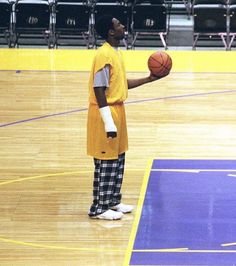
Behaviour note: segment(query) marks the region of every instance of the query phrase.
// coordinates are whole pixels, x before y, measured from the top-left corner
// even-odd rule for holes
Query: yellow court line
[[[0,183],[0,186],[6,185],[18,182],[26,181],[36,179],[49,177],[58,176],[69,175],[76,174],[80,174],[91,173],[94,171],[92,170],[89,170],[85,171],[79,171],[69,172],[65,172],[50,174],[34,176],[22,178],[15,179],[7,181],[4,181]],[[140,169],[136,168],[138,169],[125,169],[125,171],[141,171],[144,169]]]
[[[115,252],[123,252],[126,250],[124,249],[118,249],[98,248],[88,248],[72,247],[60,246],[54,245],[40,244],[29,242],[27,242],[11,239],[3,237],[0,236],[0,241],[7,243],[19,245],[24,246],[39,248],[47,249],[60,250],[76,251],[91,252],[100,252],[104,253]],[[188,248],[165,249],[142,250],[132,250],[132,247],[131,250],[130,255],[131,256],[132,251],[137,252],[145,252],[149,253],[153,252],[160,253],[236,253],[236,250],[188,250]],[[129,265],[130,256],[128,258],[129,260],[126,262],[129,264],[125,264],[125,265]]]
[[[7,238],[2,236],[1,238],[0,236],[0,241],[8,243],[26,246],[41,248],[52,249],[73,250],[81,251],[98,252],[123,252],[126,250],[124,249],[116,249],[88,248],[82,248],[72,247],[58,246],[54,245],[40,244],[29,242],[20,241],[12,239]],[[83,171],[65,172],[50,174],[34,176],[24,178],[20,178],[12,180],[6,181],[0,183],[0,186],[6,185],[18,182],[26,181],[36,179],[49,177],[67,175],[86,173],[90,173],[94,171],[92,170],[86,170],[88,171]],[[145,169],[141,168],[143,169],[136,168],[138,169],[126,169],[126,171],[142,171]]]
[[[124,249],[116,249],[98,248],[88,248],[72,247],[60,246],[54,245],[40,244],[29,242],[20,241],[12,239],[9,239],[4,237],[0,237],[0,241],[8,243],[20,245],[33,247],[49,249],[70,250],[80,251],[97,252],[124,252]]]
[[[144,177],[142,185],[138,203],[136,211],[136,213],[132,228],[128,245],[125,256],[124,262],[124,266],[128,266],[130,261],[134,243],[138,227],[141,216],[142,209],[145,197],[147,186],[151,170],[153,161],[153,159],[150,159],[147,166]]]
[[[30,180],[41,178],[51,177],[56,176],[69,175],[81,173],[90,173],[93,171],[89,170],[87,171],[82,171],[68,172],[64,172],[52,174],[41,175],[37,176],[28,177],[24,178],[20,178],[12,180],[1,182],[0,185],[1,186],[14,183],[19,182]]]
[[[198,253],[236,253],[236,250],[190,250],[187,248],[160,249],[134,250],[133,251],[133,247],[141,215],[142,210],[146,191],[153,160],[149,160],[145,173],[142,185],[139,199],[135,217],[127,249],[117,249],[87,248],[71,247],[52,245],[42,244],[27,242],[11,239],[1,236],[0,237],[0,241],[8,243],[39,248],[51,249],[70,250],[90,252],[126,252],[125,257],[124,266],[128,265],[131,257],[132,252],[175,252]],[[94,170],[88,170],[86,171],[63,172],[59,173],[49,174],[16,179],[2,182],[0,185],[1,186],[14,183],[19,182],[41,178],[57,176],[77,174],[86,173],[90,173]],[[227,244],[220,245],[224,247],[236,245],[236,243],[229,243]],[[140,169],[126,169],[126,171],[142,171],[145,169]]]
[[[69,250],[73,251],[73,250],[77,251],[92,252],[103,252],[101,253],[108,252],[123,252],[126,250],[124,249],[119,249],[99,248],[91,248],[71,247],[61,246],[55,245],[41,244],[29,242],[21,241],[7,238],[3,237],[0,236],[0,241],[13,244],[25,246],[40,248],[58,250]],[[178,249],[163,249],[143,250],[133,250],[136,252],[179,252],[183,250],[186,250],[186,248],[180,248]]]

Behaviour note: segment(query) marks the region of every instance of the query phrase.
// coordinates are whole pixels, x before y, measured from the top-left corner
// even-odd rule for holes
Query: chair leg
[[[126,49],[127,47],[127,50],[132,49],[132,41],[133,37],[131,36],[134,36],[130,33],[128,31],[125,39],[127,45]]]
[[[159,34],[160,38],[163,45],[165,49],[166,51],[167,49],[167,45],[164,37],[164,33],[162,32],[160,33]]]
[[[133,33],[133,39],[131,45],[132,50],[133,49],[137,38],[138,37],[138,33],[137,31],[134,35]]]
[[[235,34],[232,34],[232,37],[229,43],[229,47],[228,45],[229,50],[231,50],[231,47],[233,43],[236,36],[236,32]]]
[[[221,33],[219,34],[221,38],[226,50],[228,49],[228,46],[226,41],[224,37],[225,34]]]
[[[190,19],[191,11],[191,1],[189,0],[183,0],[187,13],[188,19]]]
[[[195,34],[193,37],[193,41],[192,50],[196,50],[196,45],[200,34]]]

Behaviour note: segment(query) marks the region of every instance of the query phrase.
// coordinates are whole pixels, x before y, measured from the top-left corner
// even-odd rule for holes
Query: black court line
[[[219,91],[204,93],[198,93],[188,94],[178,95],[163,97],[151,98],[138,100],[128,101],[125,103],[126,105],[133,104],[148,102],[160,101],[162,100],[175,99],[193,97],[204,96],[209,95],[220,94],[231,93],[235,93],[236,91],[236,89],[232,90],[229,90]],[[18,124],[25,123],[36,120],[43,119],[51,117],[66,115],[73,113],[76,113],[89,110],[87,109],[89,108],[82,108],[78,109],[72,110],[56,113],[50,114],[42,116],[35,117],[27,119],[16,121],[4,124],[0,124],[0,128],[14,125]]]

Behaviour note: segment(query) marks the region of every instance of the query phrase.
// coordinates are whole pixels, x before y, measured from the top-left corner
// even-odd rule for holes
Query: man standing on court
[[[119,43],[124,37],[124,27],[119,20],[111,16],[107,15],[100,18],[97,22],[95,26],[97,33],[107,41],[98,49],[94,59],[89,81],[89,104],[87,128],[87,153],[94,158],[94,162],[95,168],[94,172],[93,193],[93,202],[88,213],[91,218],[109,220],[116,220],[121,219],[124,213],[132,212],[133,206],[121,203],[121,189],[124,171],[125,157],[125,153],[128,148],[128,141],[124,103],[128,94],[128,90],[160,78],[151,74],[147,77],[139,79],[127,80],[124,64],[121,53],[118,49]]]

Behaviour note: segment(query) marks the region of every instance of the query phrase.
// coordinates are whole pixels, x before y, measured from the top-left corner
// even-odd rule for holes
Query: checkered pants
[[[125,152],[124,154],[119,155],[118,159],[112,160],[106,160],[94,159],[95,169],[94,173],[93,192],[93,203],[90,209],[89,216],[92,216],[100,214],[106,211],[112,207],[120,203],[122,196],[120,192],[122,184],[124,171],[125,157]]]

